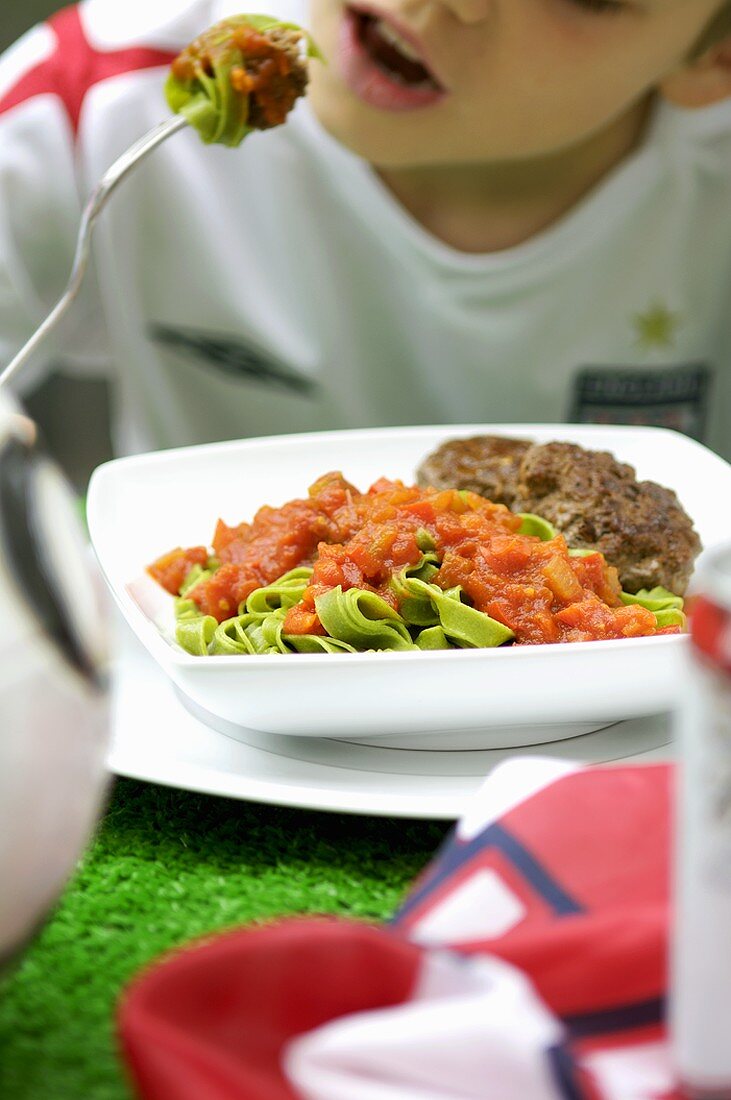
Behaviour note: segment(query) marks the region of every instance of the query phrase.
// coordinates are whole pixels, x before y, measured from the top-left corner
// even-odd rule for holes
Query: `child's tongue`
[[[411,85],[426,84],[435,87],[435,82],[427,69],[419,62],[406,57],[396,45],[386,39],[382,33],[383,23],[370,15],[360,15],[360,40],[374,62],[402,83]]]

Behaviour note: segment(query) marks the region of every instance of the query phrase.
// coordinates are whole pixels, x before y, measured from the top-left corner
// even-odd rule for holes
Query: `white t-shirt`
[[[289,431],[412,423],[564,421],[662,424],[692,433],[731,459],[731,103],[692,113],[659,106],[645,143],[565,218],[525,244],[496,254],[464,254],[433,237],[403,209],[369,166],[324,132],[304,99],[284,127],[248,137],[239,150],[204,146],[191,130],[175,135],[124,183],[97,224],[94,270],[65,327],[47,350],[75,370],[108,370],[115,380],[115,441],[122,452]],[[0,360],[6,362],[60,294],[70,269],[81,199],[118,154],[167,114],[161,89],[168,58],[206,26],[241,6],[220,0],[146,0],[145,5],[87,0],[24,37],[0,62]],[[307,24],[296,0],[278,0],[266,10]]]

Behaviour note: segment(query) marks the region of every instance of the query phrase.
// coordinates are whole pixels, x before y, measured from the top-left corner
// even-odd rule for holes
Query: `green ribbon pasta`
[[[658,628],[661,629],[673,626],[678,626],[685,630],[687,626],[687,618],[684,612],[675,608],[669,608],[655,613],[655,616]]]
[[[174,611],[176,620],[180,620],[193,619],[202,617],[203,613],[198,605],[194,600],[181,597],[174,598]]]
[[[408,581],[413,578],[429,583],[438,572],[439,568],[437,553],[428,552],[423,554],[419,562],[411,566],[407,566],[391,578],[389,586],[399,602],[399,611],[405,622],[412,626],[429,627],[438,624],[439,618],[430,599],[426,598],[421,592],[415,593],[408,585]]]
[[[430,600],[438,617],[439,625],[448,639],[460,648],[495,648],[513,639],[515,635],[508,627],[461,601],[461,591],[458,587],[445,591],[434,585],[428,584],[416,577],[406,578],[405,583],[412,594]]]
[[[400,613],[404,621],[410,626],[425,629],[439,625],[440,618],[432,600],[426,596],[414,595],[403,599],[400,604]]]
[[[211,656],[304,653],[347,653],[367,651],[432,650],[455,648],[495,648],[513,639],[514,635],[507,627],[463,602],[461,587],[444,590],[430,582],[439,570],[436,553],[427,550],[416,564],[406,567],[392,578],[391,585],[401,604],[398,612],[378,594],[367,590],[334,588],[315,598],[315,608],[327,636],[284,634],[284,624],[288,610],[300,601],[313,575],[310,566],[291,570],[271,584],[254,591],[240,607],[238,614],[219,624],[212,616],[204,615],[193,599],[182,596],[175,599],[176,641],[186,652],[198,656]],[[204,570],[197,566],[188,575],[180,591],[188,591],[203,578]]]
[[[269,615],[261,621],[260,626],[262,639],[267,647],[267,652],[275,652],[284,653],[291,652],[282,637],[282,631],[286,609],[282,608]]]
[[[278,652],[266,639],[262,630],[262,624],[263,620],[260,619],[255,622],[250,624],[246,632],[252,646],[254,653],[260,655],[269,653],[273,651]]]
[[[232,655],[255,654],[257,651],[247,632],[247,626],[254,622],[259,622],[254,617],[244,615],[230,618],[218,625],[213,637],[209,650],[209,655]]]
[[[422,650],[434,650],[451,649],[455,648],[448,639],[441,626],[433,626],[420,631],[416,640],[417,647]]]
[[[236,148],[251,130],[246,123],[248,115],[248,97],[237,93],[231,85],[231,70],[235,67],[234,50],[229,55],[223,54],[220,61],[214,65],[212,75],[207,74],[201,66],[197,67],[194,77],[186,80],[179,79],[171,73],[165,85],[165,97],[172,111],[183,115],[206,144],[217,143]]]
[[[551,523],[540,516],[530,513],[518,513],[521,520],[521,525],[517,532],[521,535],[537,537],[542,541],[550,541],[558,535],[557,529]]]
[[[425,528],[420,528],[415,535],[415,540],[418,548],[424,552],[428,552],[435,551],[436,545],[433,537],[429,531]]]
[[[341,640],[317,635],[285,635],[285,640],[292,649],[300,653],[356,653],[355,647]]]
[[[239,608],[239,614],[246,613],[261,616],[266,616],[279,609],[288,609],[300,601],[311,579],[313,571],[310,567],[298,567],[284,574],[270,585],[255,590]]]
[[[407,627],[397,612],[383,599],[375,593],[354,588],[344,591],[340,585],[315,598],[315,606],[318,617],[330,637],[346,642],[357,650],[412,650],[415,646]]]
[[[282,617],[274,614],[264,617],[247,615],[237,616],[225,621],[218,626],[208,651],[210,656],[227,655],[258,655],[270,653],[286,653],[290,651],[281,640]]]
[[[621,597],[625,605],[637,604],[656,613],[672,609],[682,610],[684,606],[684,600],[661,586],[658,586],[650,590],[644,588],[633,594],[622,592]]]
[[[297,24],[279,21],[266,15],[249,14],[231,16],[203,33],[188,49],[186,56],[190,63],[191,75],[185,79],[171,72],[165,84],[165,97],[172,111],[183,115],[205,143],[216,143],[231,147],[237,147],[253,129],[248,125],[249,107],[249,95],[235,90],[231,79],[232,70],[246,67],[244,54],[232,39],[232,31],[239,27],[249,26],[263,34],[275,28],[301,32],[307,42],[307,57],[323,60],[322,56],[309,35]],[[200,48],[201,56],[195,50]]]
[[[652,589],[642,589],[634,594],[622,592],[620,597],[625,605],[638,605],[654,613],[659,629],[674,626],[679,626],[684,630],[687,625],[687,620],[684,610],[684,601],[682,597],[678,596],[661,586],[657,586]]]
[[[188,653],[194,656],[206,656],[209,651],[209,646],[212,641],[218,625],[216,619],[211,616],[199,615],[197,617],[180,619],[177,624],[175,635],[176,642]]]
[[[181,647],[193,655],[226,656],[300,652],[338,652],[353,651],[353,647],[337,640],[312,636],[284,636],[282,632],[284,619],[288,608],[299,602],[312,575],[312,567],[298,567],[285,574],[271,585],[255,590],[241,607],[239,614],[218,624],[213,617],[204,615],[194,600],[180,596],[175,599],[176,640]],[[188,573],[180,591],[187,592],[213,572],[196,565]],[[218,563],[208,562],[216,567]]]

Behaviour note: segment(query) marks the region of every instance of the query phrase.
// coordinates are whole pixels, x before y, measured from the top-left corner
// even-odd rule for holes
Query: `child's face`
[[[472,164],[539,157],[573,147],[612,126],[638,106],[682,62],[721,4],[718,0],[352,0],[312,0],[310,28],[328,63],[312,66],[311,101],[321,122],[337,139],[374,164],[384,167]],[[405,69],[397,38],[385,43],[377,17],[386,20],[386,34],[400,30],[409,40],[415,60]],[[402,70],[406,83],[383,72],[383,66]]]

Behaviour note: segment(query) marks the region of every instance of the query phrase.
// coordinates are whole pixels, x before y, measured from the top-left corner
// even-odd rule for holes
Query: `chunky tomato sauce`
[[[178,548],[156,560],[147,570],[153,578],[172,594],[177,595],[189,571],[196,565],[204,567],[208,563],[209,553],[207,548],[202,546],[186,549]]]
[[[280,508],[262,507],[251,522],[231,528],[219,520],[212,547],[221,567],[187,594],[219,622],[236,614],[240,603],[255,590],[300,564],[313,565],[313,576],[301,602],[287,612],[283,632],[293,634],[324,633],[314,606],[317,596],[337,586],[375,591],[398,610],[398,598],[389,584],[393,574],[420,561],[426,545],[434,548],[441,565],[432,582],[446,589],[460,584],[471,605],[512,629],[519,644],[615,639],[676,632],[678,627],[658,631],[654,614],[640,606],[622,604],[617,572],[599,553],[571,558],[562,535],[546,542],[517,533],[522,519],[505,508],[468,491],[421,489],[382,479],[363,495],[336,473],[331,473],[314,483],[307,499],[292,501]],[[150,572],[172,592],[179,572],[170,562],[178,554],[200,554],[201,547],[190,551],[176,551],[150,566]]]
[[[269,38],[248,27],[239,27],[232,35],[234,43],[241,51],[246,61],[246,67],[238,66],[232,69],[230,78],[233,89],[244,95],[254,95],[268,126],[273,127],[284,122],[292,108],[299,94],[297,87],[289,78],[292,72],[292,62],[283,50],[272,43]]]
[[[172,62],[171,70],[176,79],[187,82],[196,78],[199,69],[211,76],[217,65],[223,63],[234,50],[240,51],[245,65],[232,66],[229,78],[232,89],[244,96],[254,95],[267,127],[273,127],[284,122],[300,93],[296,83],[291,80],[292,62],[283,49],[269,37],[250,26],[224,21],[201,35]]]

